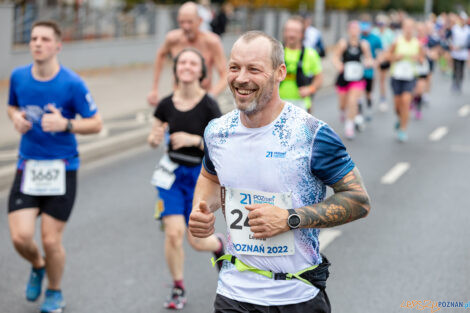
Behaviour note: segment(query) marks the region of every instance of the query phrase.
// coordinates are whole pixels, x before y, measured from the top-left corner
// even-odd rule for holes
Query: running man
[[[423,98],[431,71],[430,60],[429,62],[428,55],[429,51],[428,46],[429,37],[425,23],[420,22],[416,24],[416,32],[417,38],[421,46],[424,51],[426,57],[423,58],[422,62],[417,62],[416,73],[417,71],[417,80],[416,85],[414,89],[414,93],[412,102],[410,107],[414,113],[416,120],[422,120],[422,110]]]
[[[281,99],[288,101],[312,113],[313,109],[312,103],[312,99],[317,90],[321,87],[323,80],[321,58],[315,50],[302,45],[303,29],[303,19],[299,16],[293,16],[288,19],[284,26],[284,39],[285,49],[284,47],[285,56],[284,56],[287,72],[286,79],[280,85],[279,91]]]
[[[372,25],[370,21],[370,17],[366,16],[364,20],[360,23],[361,33],[361,40],[366,40],[369,44],[371,55],[374,60],[375,60],[380,52],[383,48],[382,43],[380,38],[374,34],[371,33],[372,29]],[[364,70],[364,76],[366,83],[366,95],[367,107],[362,107],[360,102],[359,112],[365,116],[366,121],[370,121],[372,118],[372,92],[374,84],[374,73],[375,61],[373,66],[369,67]]]
[[[424,51],[419,41],[414,35],[414,30],[415,22],[411,19],[405,19],[402,24],[402,35],[398,37],[396,41],[390,48],[390,56],[392,64],[391,73],[391,84],[394,95],[395,110],[398,116],[398,120],[395,126],[397,133],[397,138],[400,142],[404,142],[408,140],[407,129],[409,118],[409,113],[414,89],[416,84],[417,68],[417,62],[424,62]]]
[[[224,261],[219,277],[214,313],[247,312],[332,312],[325,289],[329,263],[325,257],[320,255],[318,237],[319,229],[343,224],[366,216],[370,210],[369,199],[357,169],[339,138],[329,126],[296,106],[279,98],[279,85],[286,75],[282,43],[258,30],[243,34],[233,46],[229,63],[228,83],[234,97],[237,109],[211,122],[206,129],[204,137],[206,146],[202,169],[197,183],[189,226],[191,232],[195,237],[206,238],[214,233],[215,211],[221,206],[224,212],[230,237],[227,247],[229,253],[215,262]],[[325,200],[326,184],[335,190],[334,195]]]
[[[161,209],[159,216],[163,223],[165,235],[165,257],[172,277],[174,281],[170,296],[164,304],[165,309],[182,309],[186,302],[186,297],[183,279],[184,259],[183,240],[192,207],[193,194],[197,179],[200,172],[204,146],[203,141],[203,132],[209,121],[221,115],[217,102],[211,98],[201,86],[201,82],[205,78],[206,72],[205,62],[200,52],[192,48],[185,48],[175,57],[174,76],[177,86],[173,94],[163,99],[155,110],[155,122],[148,139],[149,144],[155,148],[163,142],[166,123],[169,127],[169,133],[168,152],[161,160],[154,174],[154,183],[157,187],[160,200],[157,207]],[[194,238],[188,231],[187,236],[188,241],[195,250],[202,251],[211,251],[217,256],[223,255],[223,241],[215,236],[204,239]]]
[[[389,18],[383,14],[379,14],[376,18],[376,27],[372,31],[372,33],[380,38],[382,46],[382,51],[377,58],[379,62],[379,81],[380,97],[379,110],[383,112],[387,111],[388,107],[386,93],[386,84],[389,68],[390,70],[390,63],[389,56],[387,52],[389,48],[393,43],[395,39],[395,33],[390,29],[389,24]]]
[[[460,15],[452,14],[454,24],[451,29],[450,42],[450,46],[453,68],[453,77],[452,90],[461,94],[462,92],[462,85],[464,77],[465,69],[465,63],[469,57],[468,41],[470,36],[470,27],[466,23],[467,16],[463,11]]]
[[[305,15],[303,19],[304,32],[303,41],[303,46],[315,49],[321,58],[326,57],[326,52],[322,37],[321,31],[313,26],[311,17],[309,15]]]
[[[161,73],[165,60],[168,55],[173,58],[182,50],[188,47],[192,47],[200,51],[206,61],[207,67],[207,75],[202,83],[202,87],[212,95],[217,97],[226,87],[226,61],[220,37],[209,31],[201,31],[199,28],[202,22],[201,18],[198,14],[198,7],[196,3],[192,2],[186,2],[179,8],[177,20],[178,18],[179,29],[172,30],[167,35],[163,44],[157,51],[154,70],[154,79],[152,89],[148,95],[147,100],[150,105],[155,106],[159,103],[158,86],[160,81]],[[214,85],[212,85],[212,73],[214,65],[216,69],[220,80]]]
[[[332,61],[334,65],[339,73],[336,83],[337,91],[339,97],[340,111],[340,120],[345,122],[344,133],[346,138],[352,140],[355,136],[355,122],[358,111],[358,101],[362,96],[366,86],[364,78],[364,66],[372,66],[370,47],[366,40],[360,40],[360,24],[356,21],[351,21],[348,25],[348,39],[340,39],[335,49]]]
[[[43,277],[47,275],[48,283],[44,301],[41,306],[41,312],[61,312],[66,305],[61,290],[61,282],[65,265],[65,252],[62,242],[62,236],[75,200],[79,159],[75,134],[87,134],[98,133],[101,129],[102,123],[95,104],[85,84],[79,76],[59,63],[57,55],[61,49],[61,31],[56,23],[49,21],[40,21],[33,24],[30,42],[30,50],[33,60],[32,64],[15,69],[11,75],[8,114],[16,129],[21,135],[16,176],[9,196],[8,217],[11,237],[14,247],[21,256],[32,265],[31,273],[26,288],[26,300],[35,302],[41,295]],[[44,257],[34,240],[35,222],[41,214],[41,235]],[[77,114],[83,118],[75,119]]]

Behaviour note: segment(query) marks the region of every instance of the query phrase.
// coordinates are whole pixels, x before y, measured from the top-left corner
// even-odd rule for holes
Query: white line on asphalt
[[[465,117],[469,115],[470,113],[470,105],[465,105],[461,107],[458,111],[458,115],[461,117]]]
[[[392,168],[382,177],[381,182],[383,184],[392,184],[396,182],[410,167],[410,164],[406,162],[399,162]]]
[[[342,232],[338,230],[332,229],[328,229],[324,230],[321,230],[319,236],[320,247],[320,251],[322,251],[332,242],[338,237],[342,234]]]
[[[436,128],[429,136],[429,140],[432,141],[438,141],[444,137],[448,132],[448,128],[444,126],[443,126]]]

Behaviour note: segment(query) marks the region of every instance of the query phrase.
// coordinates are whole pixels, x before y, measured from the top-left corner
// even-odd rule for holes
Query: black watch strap
[[[66,132],[70,133],[71,132],[73,127],[72,123],[70,119],[67,119],[67,123],[65,131]]]

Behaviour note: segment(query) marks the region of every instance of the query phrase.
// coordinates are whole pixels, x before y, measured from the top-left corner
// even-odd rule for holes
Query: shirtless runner
[[[179,8],[177,19],[180,28],[170,31],[167,35],[163,44],[158,50],[156,55],[154,77],[152,88],[147,98],[148,102],[151,106],[157,106],[159,98],[158,91],[158,86],[160,79],[162,69],[167,55],[174,57],[183,49],[189,47],[195,48],[201,52],[207,64],[207,76],[202,82],[201,86],[212,95],[216,96],[222,92],[226,86],[226,60],[220,38],[215,33],[198,30],[202,21],[198,14],[197,8],[197,4],[193,2],[186,2]],[[212,86],[212,70],[214,65],[216,69],[219,77],[218,82]]]

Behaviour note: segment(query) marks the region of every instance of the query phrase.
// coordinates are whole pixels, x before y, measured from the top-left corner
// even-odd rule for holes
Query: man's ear
[[[277,68],[276,73],[276,77],[278,82],[280,82],[284,80],[286,76],[287,72],[286,65],[284,64],[282,64]]]

